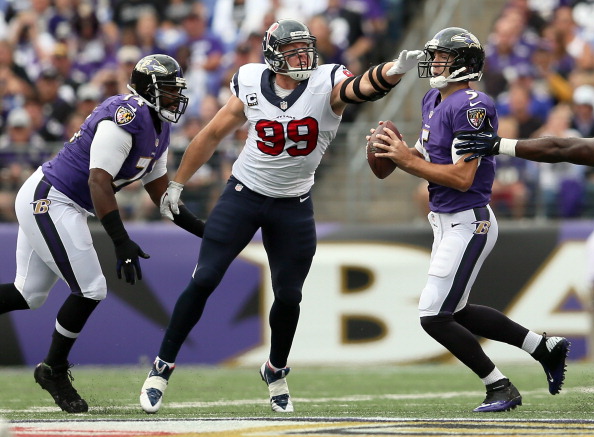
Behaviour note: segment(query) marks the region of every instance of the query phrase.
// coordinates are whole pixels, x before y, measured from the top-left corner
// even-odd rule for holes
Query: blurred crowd
[[[415,0],[57,0],[0,0],[0,221],[15,221],[13,204],[16,191],[32,171],[68,141],[95,106],[108,96],[129,91],[125,88],[131,72],[139,58],[152,53],[164,53],[177,58],[188,81],[190,104],[181,122],[173,126],[169,162],[173,172],[189,141],[216,112],[229,96],[229,81],[240,65],[263,61],[261,43],[264,31],[279,18],[296,18],[308,24],[317,41],[322,63],[343,63],[355,74],[361,73],[374,63],[393,58],[395,45],[408,17],[408,7]],[[229,174],[230,167],[241,147],[246,132],[238,131],[221,146],[209,163],[201,168],[185,187],[184,199],[198,215],[205,217]],[[158,219],[158,212],[137,184],[133,184],[117,195],[125,219]],[[353,118],[357,107],[345,115],[346,121]]]
[[[261,37],[272,22],[285,16],[305,21],[317,39],[321,62],[345,64],[356,75],[366,70],[370,65],[391,59],[417,2],[413,0],[101,0],[0,0],[0,221],[14,221],[14,196],[19,186],[38,165],[53,155],[78,129],[84,119],[100,101],[113,94],[125,93],[130,73],[139,58],[151,53],[166,53],[179,60],[189,84],[190,105],[181,122],[173,126],[169,163],[173,173],[190,139],[210,120],[229,96],[229,80],[243,63],[262,62]],[[501,137],[562,136],[594,137],[594,0],[508,0],[484,44],[487,54],[485,72],[480,86],[497,101]],[[594,170],[568,164],[546,164],[499,156],[492,205],[500,218],[544,217],[549,218],[594,217]],[[239,129],[219,147],[213,158],[195,174],[184,190],[184,199],[198,215],[206,216],[230,172],[230,168],[243,143],[246,132]],[[118,193],[124,219],[158,220],[158,212],[137,183]],[[344,122],[353,120],[360,106],[350,105]]]
[[[500,122],[499,135],[503,137],[520,138],[548,136],[571,137],[594,137],[594,0],[509,0],[497,19],[485,44],[486,64],[482,86],[496,101]],[[499,217],[520,218],[528,217],[561,218],[594,217],[594,173],[592,168],[564,163],[555,164],[537,163],[500,155],[497,159],[497,170],[493,193],[492,205]]]

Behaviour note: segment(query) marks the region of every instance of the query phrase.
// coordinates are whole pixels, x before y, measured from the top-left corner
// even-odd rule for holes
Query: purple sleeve
[[[497,119],[495,105],[492,99],[486,94],[472,90],[462,93],[458,93],[452,96],[457,100],[452,107],[459,108],[454,116],[452,128],[453,132],[470,131],[497,130],[496,119]]]

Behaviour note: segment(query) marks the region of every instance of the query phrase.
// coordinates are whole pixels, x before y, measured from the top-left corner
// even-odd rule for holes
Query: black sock
[[[51,367],[61,366],[67,364],[70,351],[76,340],[76,338],[67,337],[54,330],[52,337],[52,341],[49,352],[44,360],[44,363]]]
[[[464,309],[454,314],[454,320],[477,336],[509,344],[521,348],[529,330],[510,319],[504,314],[497,310],[486,306],[468,304]]]
[[[546,339],[543,335],[543,337],[539,344],[535,350],[531,355],[537,361],[543,358],[548,352],[548,350],[546,346]]]
[[[508,378],[504,378],[490,384],[487,384],[486,387],[487,391],[491,391],[503,389],[503,388],[507,388],[510,384],[510,382]]]
[[[89,317],[100,301],[98,301],[71,294],[66,300],[59,311],[56,320],[58,325],[73,335],[68,337],[55,330],[52,336],[52,342],[49,350],[44,362],[51,367],[58,365],[63,365],[67,363],[69,354],[71,349]]]
[[[20,310],[29,309],[29,306],[24,298],[19,291],[18,291],[13,283],[8,283],[4,284],[0,284],[0,314],[2,314],[16,310]]]

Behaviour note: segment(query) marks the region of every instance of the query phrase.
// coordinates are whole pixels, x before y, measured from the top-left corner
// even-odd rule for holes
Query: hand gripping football
[[[394,124],[394,123],[388,120],[383,123],[378,125],[368,141],[366,148],[367,161],[371,169],[377,178],[382,179],[386,178],[389,175],[398,167],[391,159],[375,157],[375,153],[385,153],[385,150],[374,148],[373,143],[387,144],[386,142],[377,138],[377,135],[383,134],[384,126],[396,133],[398,137],[402,139],[402,136]]]

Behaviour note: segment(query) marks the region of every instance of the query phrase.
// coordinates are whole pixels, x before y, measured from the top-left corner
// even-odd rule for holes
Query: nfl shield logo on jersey
[[[281,101],[280,103],[280,107],[282,110],[286,110],[288,107],[288,103],[285,101]]]

